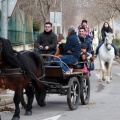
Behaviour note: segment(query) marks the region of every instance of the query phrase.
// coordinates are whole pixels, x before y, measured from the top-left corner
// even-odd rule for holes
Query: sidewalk
[[[13,103],[13,100],[14,92],[10,90],[5,90],[7,91],[2,91],[4,92],[0,93],[0,106],[5,106],[5,105]]]
[[[119,63],[120,63],[120,57],[117,59],[114,60]]]

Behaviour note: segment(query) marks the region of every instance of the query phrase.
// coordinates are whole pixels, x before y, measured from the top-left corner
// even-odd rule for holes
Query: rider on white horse
[[[105,32],[108,33],[113,33],[113,31],[109,24],[108,24],[106,21],[103,25],[101,32],[102,36],[102,40],[98,46],[96,50],[95,57],[97,57],[99,49],[104,42],[104,40],[106,36]],[[115,50],[115,55],[117,59],[118,57],[118,53],[117,48],[113,42],[112,45],[112,46]]]

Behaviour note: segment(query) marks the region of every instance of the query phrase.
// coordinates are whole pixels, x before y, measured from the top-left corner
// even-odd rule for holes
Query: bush
[[[120,49],[120,39],[114,39],[113,42],[117,47],[118,48]]]
[[[37,21],[33,21],[33,31],[40,31],[40,23]]]

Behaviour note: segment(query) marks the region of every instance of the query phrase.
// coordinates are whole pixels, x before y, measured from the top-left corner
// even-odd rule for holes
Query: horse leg
[[[19,120],[20,118],[20,107],[19,106],[21,98],[21,90],[18,92],[15,91],[14,97],[13,100],[15,104],[15,110],[12,120]]]
[[[109,85],[110,81],[111,69],[111,64],[109,63],[107,74],[107,82]]]
[[[105,80],[105,68],[104,63],[101,59],[100,66],[101,72],[100,76],[100,80],[106,81]]]
[[[30,86],[29,84],[28,87],[26,89],[26,94],[28,99],[26,109],[25,115],[28,116],[32,115],[32,105],[34,97],[34,89],[33,85]]]
[[[105,81],[105,68],[103,64],[102,71],[102,80]]]
[[[112,80],[112,66],[110,69],[110,80]]]
[[[99,80],[102,80],[102,72],[101,61],[100,63],[100,73]],[[99,60],[100,62],[100,57]]]
[[[38,105],[42,107],[46,106],[45,97],[46,99],[46,92],[45,88],[37,88],[36,91],[36,99],[38,103]]]

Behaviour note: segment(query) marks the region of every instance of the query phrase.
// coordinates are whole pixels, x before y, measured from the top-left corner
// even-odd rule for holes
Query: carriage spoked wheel
[[[80,92],[80,85],[78,79],[76,77],[72,77],[72,79],[71,77],[68,83],[69,87],[67,94],[67,102],[70,109],[73,110],[77,109],[79,104]]]
[[[86,75],[84,75],[80,81],[80,97],[82,105],[85,105],[89,103],[90,93],[90,81],[87,73]]]

